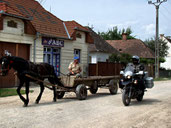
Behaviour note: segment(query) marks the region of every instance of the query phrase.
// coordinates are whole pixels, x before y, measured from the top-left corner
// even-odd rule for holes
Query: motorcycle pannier
[[[153,77],[147,77],[145,80],[145,84],[146,88],[153,88],[154,84],[153,79]]]

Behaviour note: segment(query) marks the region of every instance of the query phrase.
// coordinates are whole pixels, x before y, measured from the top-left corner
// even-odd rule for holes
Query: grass
[[[171,80],[171,78],[155,78],[154,81],[164,81]]]
[[[0,97],[2,97],[13,96],[18,95],[16,89],[10,88],[0,88]],[[21,94],[25,94],[25,90],[21,90],[21,92],[20,90]],[[33,91],[34,90],[30,90],[31,94]]]

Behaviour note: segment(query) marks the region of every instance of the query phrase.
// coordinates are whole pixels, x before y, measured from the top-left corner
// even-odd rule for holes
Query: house
[[[164,36],[164,34],[161,34],[160,37],[163,41],[167,42],[168,48],[169,46],[168,53],[168,54],[166,58],[164,59],[167,60],[163,63],[161,63],[161,67],[168,69],[171,69],[171,37],[169,36],[165,37],[167,36]]]
[[[62,56],[61,60],[62,66],[61,65],[61,70],[63,73],[67,73],[68,71],[68,66],[71,61],[73,61],[74,56],[78,56],[79,58],[80,63],[83,71],[82,70],[83,75],[88,75],[88,45],[93,43],[93,40],[90,34],[90,31],[85,27],[84,27],[75,21],[65,21],[64,23],[68,32],[68,33],[70,40],[66,40],[65,43],[65,48],[64,46],[61,50],[61,56]]]
[[[92,28],[86,27],[90,30],[90,34],[94,41],[94,43],[93,44],[89,44],[89,48],[88,46],[89,52],[89,63],[105,62],[109,59],[109,56],[113,53],[120,53],[117,50],[107,43],[104,39],[91,29]]]
[[[106,40],[108,43],[109,44],[114,48],[120,53],[126,53],[132,55],[136,55],[140,57],[141,58],[155,58],[154,53],[154,52],[145,45],[144,42],[138,39],[130,39],[128,40],[127,38],[127,34],[124,33],[122,36],[122,40]]]
[[[80,61],[84,74],[87,74],[86,69],[88,65],[87,61],[88,57],[88,44],[94,42],[89,33],[89,30],[81,25],[74,21],[63,21],[44,9],[37,1],[33,0],[0,0],[0,53],[4,53],[4,51],[8,51],[14,56],[19,56],[31,61],[36,62],[46,62],[54,66],[55,71],[58,76],[61,73],[67,74],[68,70],[68,64],[72,61],[74,56],[80,56]],[[0,77],[0,87],[12,87],[17,84],[17,78],[13,75],[13,71],[11,71],[7,77]]]

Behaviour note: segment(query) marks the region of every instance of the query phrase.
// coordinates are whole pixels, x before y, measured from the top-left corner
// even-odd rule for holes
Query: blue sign
[[[59,40],[55,38],[49,38],[43,37],[42,40],[42,45],[54,46],[59,47],[64,47],[64,40]]]

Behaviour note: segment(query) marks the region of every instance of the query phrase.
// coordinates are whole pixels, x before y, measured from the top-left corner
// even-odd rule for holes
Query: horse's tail
[[[61,81],[56,75],[56,73],[54,73],[54,79],[56,84],[62,87],[64,87],[63,83]]]

